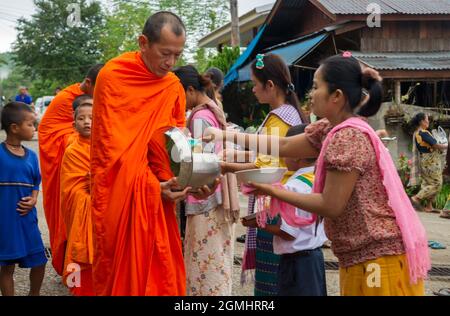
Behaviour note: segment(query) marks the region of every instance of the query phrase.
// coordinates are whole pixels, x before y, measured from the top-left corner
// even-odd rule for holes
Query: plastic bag
[[[447,144],[448,142],[447,136],[445,130],[440,126],[439,125],[437,129],[433,129],[432,132],[433,137],[435,138],[439,145],[440,144]]]
[[[439,125],[437,129],[433,129],[432,132],[433,137],[435,138],[438,144],[448,144],[448,140],[447,135],[444,129],[440,126]],[[447,160],[446,161],[447,150],[441,150],[441,160],[442,170],[444,170],[445,169]]]

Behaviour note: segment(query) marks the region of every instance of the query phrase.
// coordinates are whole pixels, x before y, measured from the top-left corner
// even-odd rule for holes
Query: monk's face
[[[82,137],[86,138],[90,138],[91,134],[92,116],[92,106],[86,105],[81,105],[77,110],[74,124],[75,128]]]
[[[146,65],[150,71],[158,77],[165,77],[169,71],[170,72],[177,62],[183,52],[186,39],[185,35],[178,36],[173,33],[170,26],[167,25],[162,28],[159,42],[150,42],[145,35],[140,35],[139,40],[141,55]]]

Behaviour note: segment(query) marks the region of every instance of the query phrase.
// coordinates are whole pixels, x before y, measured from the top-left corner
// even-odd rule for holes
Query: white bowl
[[[287,168],[259,168],[255,169],[240,171],[236,172],[237,179],[239,183],[243,183],[245,184],[250,181],[251,182],[258,183],[271,184],[275,183],[280,182],[287,170]]]

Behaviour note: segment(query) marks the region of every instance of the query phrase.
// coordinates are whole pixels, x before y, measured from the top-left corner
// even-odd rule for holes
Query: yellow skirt
[[[423,280],[413,285],[410,284],[409,271],[405,254],[394,256],[386,256],[372,260],[346,268],[340,268],[340,288],[341,296],[424,296],[424,287]]]

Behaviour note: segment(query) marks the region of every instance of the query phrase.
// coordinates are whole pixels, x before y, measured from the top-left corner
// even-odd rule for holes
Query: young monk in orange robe
[[[59,275],[62,275],[63,270],[64,254],[66,239],[66,234],[64,224],[60,214],[60,203],[59,198],[60,192],[60,165],[66,148],[75,132],[73,126],[73,113],[72,102],[79,96],[85,94],[93,95],[95,83],[97,75],[102,65],[95,65],[88,72],[87,76],[81,84],[78,83],[70,86],[61,91],[52,101],[48,107],[39,125],[38,132],[40,163],[42,177],[43,197],[43,201],[45,214],[50,236],[50,243],[52,254],[52,263],[54,268]]]
[[[92,112],[92,98],[83,101],[75,110],[75,128],[78,133],[73,141],[66,150],[62,161],[60,182],[61,186],[61,193],[60,197],[62,216],[65,224],[67,235],[67,242],[64,265],[63,276],[63,280],[66,285],[75,296],[90,296],[94,295],[92,283],[93,243],[93,231],[91,213],[90,178],[90,144]]]

